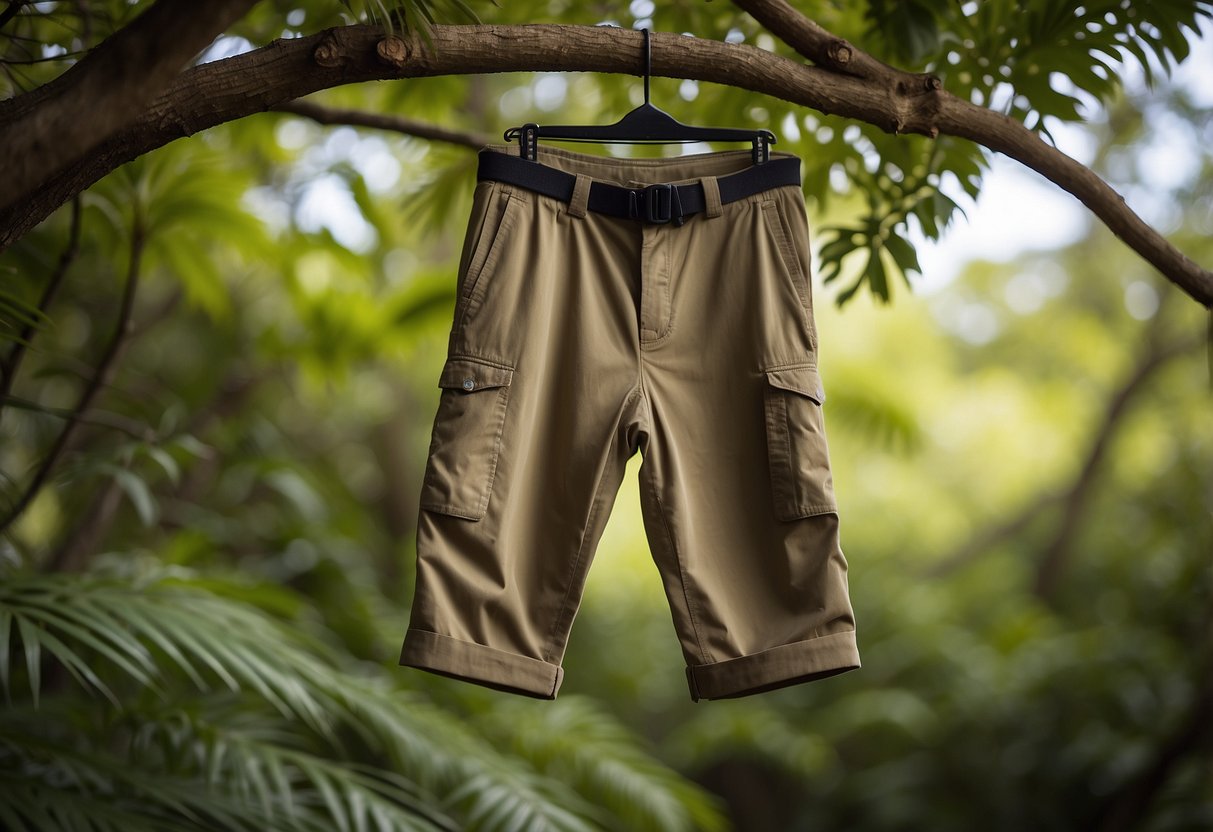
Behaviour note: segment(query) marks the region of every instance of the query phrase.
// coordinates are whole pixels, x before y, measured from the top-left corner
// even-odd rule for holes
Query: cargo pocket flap
[[[471,358],[449,358],[446,363],[439,377],[439,387],[471,392],[484,389],[505,387],[510,385],[514,371],[510,368]]]
[[[816,367],[801,367],[785,368],[765,371],[768,381],[771,386],[802,395],[811,399],[819,405],[824,404],[826,396]]]

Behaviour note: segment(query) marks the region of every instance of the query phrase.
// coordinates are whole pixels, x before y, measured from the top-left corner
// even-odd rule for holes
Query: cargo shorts
[[[456,301],[420,497],[415,592],[399,664],[535,698],[554,699],[563,679],[562,659],[594,553],[631,457],[640,451],[639,481],[644,530],[668,600],[693,700],[739,697],[837,674],[860,666],[824,425],[826,394],[819,368],[806,219],[798,157],[778,151],[756,166],[748,149],[653,159],[620,159],[540,146],[536,162],[522,159],[511,145],[490,144],[479,151],[479,175],[458,269]]]

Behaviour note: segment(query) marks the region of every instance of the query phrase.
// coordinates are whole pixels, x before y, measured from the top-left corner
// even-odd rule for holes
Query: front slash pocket
[[[456,321],[458,325],[483,298],[486,285],[500,256],[502,243],[512,225],[516,209],[516,200],[510,190],[504,190],[496,183],[490,183],[491,187],[485,201],[484,213],[465,267],[461,271],[458,287]]]
[[[779,252],[780,261],[784,264],[784,271],[788,280],[790,280],[803,309],[810,315],[813,310],[813,298],[810,294],[809,275],[801,265],[801,260],[796,252],[796,245],[792,240],[792,231],[777,200],[766,200],[762,205],[764,221]]]
[[[449,357],[440,375],[441,398],[435,421],[422,490],[420,504],[422,509],[479,521],[485,514],[495,478],[514,368],[499,363],[468,357]]]
[[[774,511],[777,520],[785,521],[838,511],[833,488],[822,410],[825,395],[817,369],[811,366],[774,368],[765,372],[764,404]]]

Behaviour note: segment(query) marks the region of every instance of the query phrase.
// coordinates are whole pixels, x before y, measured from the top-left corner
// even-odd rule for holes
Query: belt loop
[[[582,218],[586,216],[590,186],[592,181],[588,175],[577,173],[573,192],[568,206],[567,213],[572,216]]]
[[[714,218],[722,215],[722,206],[717,178],[714,176],[707,176],[700,179],[703,188],[705,199],[705,214],[706,218]]]

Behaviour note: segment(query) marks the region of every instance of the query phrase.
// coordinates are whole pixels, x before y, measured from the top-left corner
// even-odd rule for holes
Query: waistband
[[[487,144],[479,152],[478,179],[504,181],[570,203],[570,212],[580,216],[587,210],[645,222],[682,224],[687,216],[706,210],[713,216],[721,204],[741,199],[768,189],[789,185],[800,185],[800,159],[788,152],[772,152],[768,162],[755,166],[749,150],[723,151],[675,157],[640,159],[594,156],[558,148],[539,146],[535,162],[522,158],[513,145]]]

